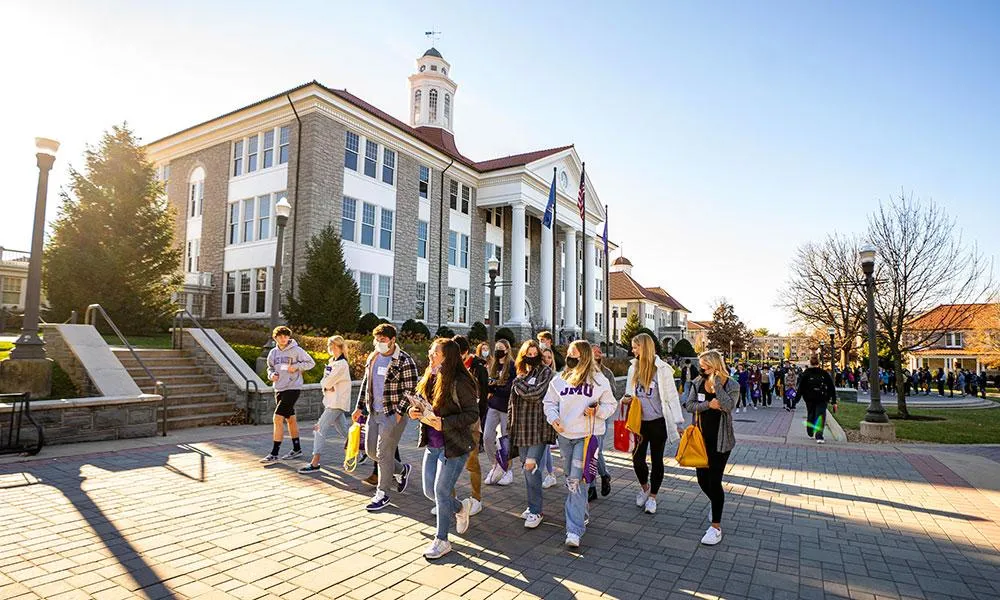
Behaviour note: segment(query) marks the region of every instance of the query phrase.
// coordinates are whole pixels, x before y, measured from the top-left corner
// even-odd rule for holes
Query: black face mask
[[[538,367],[541,363],[541,357],[539,356],[529,357],[525,356],[523,360],[526,365],[533,368]]]
[[[567,368],[572,369],[576,368],[579,363],[579,357],[567,357],[565,360],[565,364]]]
[[[494,355],[498,358],[503,358],[507,355],[506,350],[500,349],[496,350],[495,349]]]

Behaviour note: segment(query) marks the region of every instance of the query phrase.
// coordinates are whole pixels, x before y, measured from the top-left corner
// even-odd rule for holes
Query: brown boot
[[[378,476],[377,472],[373,472],[370,476],[363,480],[363,484],[364,483],[371,486],[376,486],[378,483]]]

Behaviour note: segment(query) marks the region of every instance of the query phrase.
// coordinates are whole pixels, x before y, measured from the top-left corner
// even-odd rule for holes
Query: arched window
[[[445,93],[444,98],[444,115],[445,125],[447,128],[451,128],[451,105],[450,94]]]
[[[421,115],[421,99],[422,95],[421,90],[416,90],[414,94],[413,107],[414,118],[414,122],[419,122]]]
[[[437,99],[438,97],[437,90],[433,89],[429,91],[429,120],[434,123],[437,119]]]

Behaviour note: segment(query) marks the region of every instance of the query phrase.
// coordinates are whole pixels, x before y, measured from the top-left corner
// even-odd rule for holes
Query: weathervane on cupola
[[[410,124],[415,127],[426,127],[442,129],[450,133],[454,130],[454,101],[457,85],[449,75],[451,66],[434,46],[441,33],[432,28],[424,34],[433,43],[417,61],[417,72],[409,76],[411,109]]]

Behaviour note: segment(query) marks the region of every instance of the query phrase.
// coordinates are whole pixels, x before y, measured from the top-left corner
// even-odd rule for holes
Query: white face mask
[[[549,349],[550,348],[550,344],[547,342],[540,342],[539,345],[539,347],[543,350]]]
[[[375,349],[378,353],[383,354],[387,354],[389,350],[389,343],[385,342],[375,342]]]
[[[488,358],[490,355],[490,351],[486,350],[485,349],[482,353],[482,358]]]

